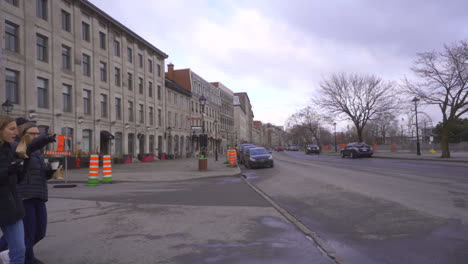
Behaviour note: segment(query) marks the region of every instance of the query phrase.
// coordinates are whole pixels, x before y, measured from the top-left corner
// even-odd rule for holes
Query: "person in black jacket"
[[[0,115],[0,228],[8,244],[9,248],[8,256],[11,264],[23,264],[25,257],[24,228],[22,219],[24,216],[24,211],[23,204],[17,193],[16,185],[20,179],[22,163],[22,160],[17,158],[14,151],[12,150],[11,145],[15,140],[18,134],[15,120],[7,116]]]
[[[34,257],[33,246],[42,239],[45,235],[47,220],[47,214],[45,204],[47,200],[47,179],[51,178],[54,171],[47,168],[41,150],[47,144],[55,141],[55,135],[40,135],[39,130],[35,123],[29,121],[23,118],[17,118],[16,122],[18,126],[18,132],[19,136],[18,141],[24,137],[27,137],[33,141],[27,145],[26,153],[21,153],[20,157],[25,158],[23,168],[22,179],[16,187],[18,195],[22,200],[25,211],[25,215],[23,219],[26,251],[25,254],[25,264],[32,264],[41,263]],[[0,249],[7,248],[9,244],[3,236],[0,240]],[[13,150],[17,147],[17,141],[10,144]]]
[[[46,233],[47,219],[47,214],[46,203],[48,199],[48,195],[47,180],[51,178],[55,170],[51,170],[46,164],[44,160],[44,156],[39,149],[27,154],[30,157],[24,161],[24,177],[17,186],[19,196],[23,200],[23,204],[25,209],[25,216],[23,220],[24,225],[26,253],[25,254],[25,264],[35,264],[39,262],[34,255],[33,247],[41,240],[45,237]],[[41,135],[36,124],[28,121],[22,125],[21,120],[17,119],[19,137],[29,136],[33,140],[31,144],[39,144],[44,145],[51,140],[45,135]]]

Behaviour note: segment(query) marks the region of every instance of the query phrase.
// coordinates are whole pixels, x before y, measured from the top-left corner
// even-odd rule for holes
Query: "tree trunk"
[[[362,134],[363,130],[362,128],[356,127],[357,128],[356,131],[357,129],[358,142],[363,142],[363,138]]]
[[[449,134],[450,130],[448,125],[449,124],[445,123],[442,128],[442,134],[441,147],[442,151],[441,158],[450,158],[449,141]]]

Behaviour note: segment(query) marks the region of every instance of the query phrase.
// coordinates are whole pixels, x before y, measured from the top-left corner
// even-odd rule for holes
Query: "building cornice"
[[[174,91],[187,96],[190,97],[192,96],[192,93],[183,88],[175,82],[166,78],[165,81],[165,86],[170,89]]]
[[[118,28],[122,30],[147,46],[153,51],[164,58],[164,59],[168,58],[168,55],[163,52],[144,39],[134,32],[113,18],[106,13],[90,2],[86,0],[77,0],[80,4],[94,12],[98,15],[101,16]]]

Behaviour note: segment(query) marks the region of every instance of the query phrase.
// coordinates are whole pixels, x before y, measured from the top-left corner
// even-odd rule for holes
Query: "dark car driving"
[[[350,158],[365,157],[372,157],[373,153],[372,147],[365,143],[361,142],[353,142],[347,144],[344,149],[341,150],[341,157],[344,158],[349,155]]]
[[[314,144],[308,144],[310,145],[306,145],[305,152],[305,154],[309,154],[313,153],[320,154],[320,149],[318,145]]]
[[[241,164],[245,164],[246,160],[246,154],[248,149],[252,148],[256,148],[258,146],[251,144],[250,145],[246,145],[242,147],[242,151],[240,151],[239,156],[239,161]]]
[[[251,148],[246,151],[244,158],[244,164],[247,168],[264,167],[274,167],[273,157],[272,156],[265,148],[261,147],[257,147],[255,148]]]

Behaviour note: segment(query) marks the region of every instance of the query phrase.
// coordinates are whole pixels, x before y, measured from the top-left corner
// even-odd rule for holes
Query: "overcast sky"
[[[172,62],[176,69],[190,68],[209,82],[219,81],[235,92],[247,92],[253,105],[254,119],[283,126],[287,117],[310,102],[310,98],[315,95],[323,76],[336,72],[371,73],[388,80],[400,81],[404,76],[411,74],[409,68],[417,52],[442,50],[444,44],[468,39],[468,1],[458,0],[397,0],[393,1],[355,0],[314,1],[309,0],[112,0],[90,0],[94,4],[167,54],[169,58],[166,63]],[[440,120],[440,114],[432,110],[426,109],[436,124]]]

